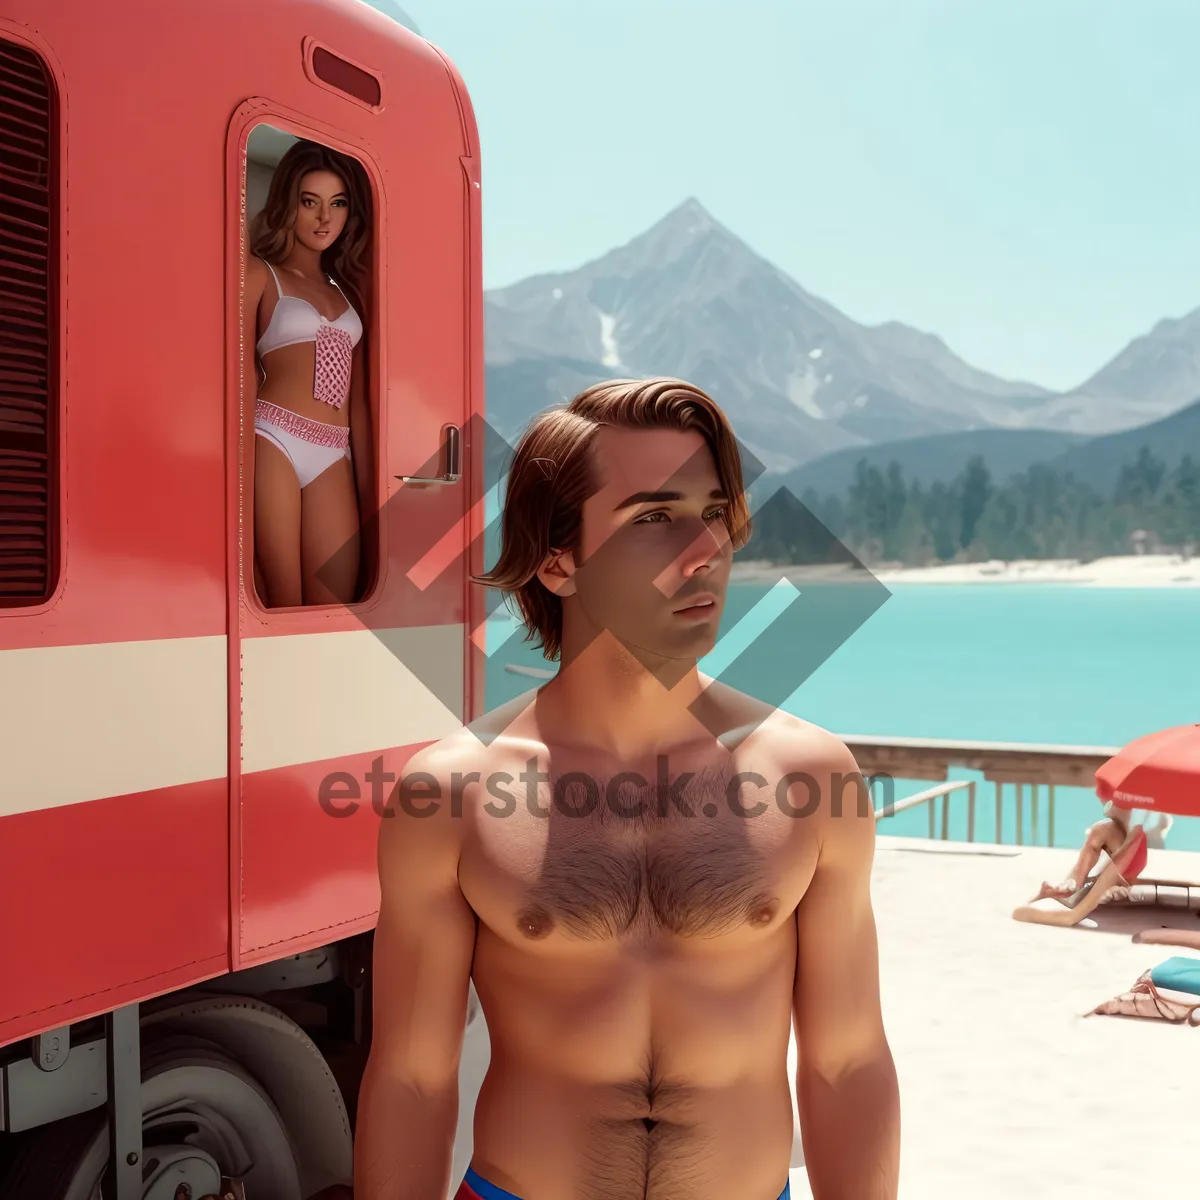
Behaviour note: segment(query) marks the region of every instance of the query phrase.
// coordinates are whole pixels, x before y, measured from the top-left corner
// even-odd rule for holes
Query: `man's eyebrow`
[[[659,503],[682,500],[685,494],[675,491],[643,491],[632,494],[616,505],[613,511],[618,512],[629,507],[650,503]],[[727,500],[725,493],[722,488],[714,488],[709,495],[709,499],[716,500]]]

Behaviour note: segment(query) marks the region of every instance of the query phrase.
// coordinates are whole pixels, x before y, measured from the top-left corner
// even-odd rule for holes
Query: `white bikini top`
[[[346,310],[333,321],[326,318],[308,301],[296,296],[284,295],[277,276],[270,264],[266,263],[276,284],[278,298],[269,323],[257,343],[257,351],[260,356],[280,348],[298,343],[319,341],[318,334],[323,328],[342,330],[349,336],[352,346],[357,345],[363,334],[363,326],[357,313],[348,300]],[[334,280],[329,280],[345,298],[344,293]]]

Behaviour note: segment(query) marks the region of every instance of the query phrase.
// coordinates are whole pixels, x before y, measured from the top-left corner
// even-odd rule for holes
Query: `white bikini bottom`
[[[348,429],[307,418],[269,402],[257,400],[255,406],[255,433],[276,445],[293,466],[301,490],[342,458],[351,459]]]

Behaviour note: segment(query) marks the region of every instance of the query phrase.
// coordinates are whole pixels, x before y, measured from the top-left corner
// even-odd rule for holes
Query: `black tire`
[[[246,1181],[249,1192],[276,1200],[302,1200],[295,1153],[282,1118],[258,1083],[217,1045],[182,1034],[148,1041],[143,1054],[143,1094],[149,1106],[144,1124],[144,1164],[154,1165],[156,1136],[176,1146],[181,1140],[197,1146],[197,1155],[206,1154],[225,1173],[233,1175],[246,1168],[221,1134],[232,1130],[235,1143],[250,1148],[251,1167]],[[100,1191],[100,1180],[108,1174],[107,1115],[103,1107],[31,1131],[15,1157],[4,1190],[4,1200],[103,1200],[112,1184]],[[218,1114],[215,1124],[208,1118],[210,1113]]]

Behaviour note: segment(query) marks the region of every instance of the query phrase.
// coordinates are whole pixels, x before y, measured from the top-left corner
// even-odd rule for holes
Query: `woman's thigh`
[[[256,434],[255,443],[254,530],[256,575],[260,574],[267,594],[259,598],[272,608],[303,605],[301,561],[301,492],[295,472],[288,457],[268,438]]]
[[[359,597],[355,595],[359,573],[360,539],[358,506],[351,460],[344,457],[324,471],[301,492],[301,551],[304,599],[305,604],[352,603]]]

